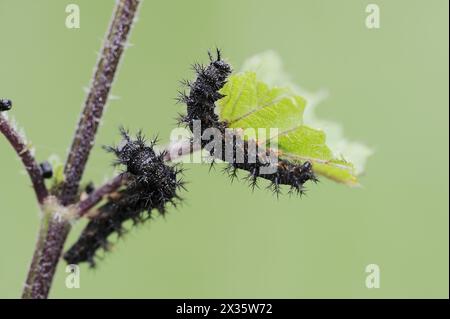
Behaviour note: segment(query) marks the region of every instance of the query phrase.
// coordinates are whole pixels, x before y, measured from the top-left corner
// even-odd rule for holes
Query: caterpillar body
[[[295,192],[299,194],[304,194],[304,183],[310,180],[317,183],[317,179],[312,170],[312,164],[308,161],[298,164],[285,159],[280,159],[274,150],[264,148],[260,150],[257,141],[248,140],[238,143],[234,140],[228,141],[224,138],[221,144],[222,152],[209,152],[214,157],[229,163],[225,171],[234,179],[237,175],[237,169],[248,171],[247,179],[253,189],[257,186],[258,177],[271,181],[270,188],[278,195],[280,191],[280,185],[290,185],[290,193]],[[207,67],[196,63],[193,68],[196,74],[195,82],[184,81],[190,93],[180,92],[177,100],[187,105],[186,115],[180,115],[179,123],[188,127],[193,131],[194,121],[200,121],[202,137],[206,129],[213,127],[221,131],[222,137],[226,135],[227,123],[219,120],[218,115],[214,111],[216,102],[224,96],[219,91],[225,84],[228,77],[232,72],[232,67],[221,58],[221,52],[217,49],[216,59],[209,52],[210,63]],[[225,157],[227,147],[233,150],[232,156]],[[208,145],[210,141],[201,139],[202,148]],[[272,155],[277,157],[277,162],[273,164],[269,159]],[[274,169],[269,173],[265,169],[270,165],[275,165]],[[238,160],[238,154],[243,154],[243,160]],[[233,143],[227,146],[226,143]]]
[[[131,219],[134,224],[142,223],[151,218],[152,210],[156,210],[163,216],[166,212],[166,207],[168,203],[176,205],[181,199],[177,192],[184,184],[180,176],[182,170],[177,166],[169,166],[164,163],[164,152],[156,154],[153,148],[157,141],[153,139],[148,145],[140,132],[133,140],[126,131],[121,129],[123,140],[117,147],[106,147],[107,151],[114,153],[116,157],[115,165],[123,165],[126,169],[126,178],[125,187],[114,194],[110,195],[106,203],[99,207],[97,213],[89,222],[74,245],[63,255],[68,264],[77,264],[83,262],[87,262],[94,267],[96,254],[99,249],[108,251],[111,245],[107,237],[116,232],[120,237],[125,231],[123,223]]]

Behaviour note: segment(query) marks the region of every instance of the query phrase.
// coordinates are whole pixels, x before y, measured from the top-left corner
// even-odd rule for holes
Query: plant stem
[[[35,249],[30,267],[30,270],[27,277],[22,296],[22,298],[27,299],[32,298],[32,286],[33,280],[38,270],[37,265],[38,267],[38,262],[41,256],[45,238],[47,233],[48,221],[43,218],[41,222],[37,240]]]
[[[22,137],[2,114],[0,114],[0,132],[4,135],[16,152],[21,159],[24,166],[32,182],[33,186],[38,202],[42,204],[44,200],[48,195],[48,192],[43,179],[42,175],[41,170],[32,153],[29,147]]]
[[[69,221],[64,220],[60,220],[50,211],[44,211],[44,215],[42,219],[35,250],[23,293],[22,298],[43,299],[47,298],[51,285],[54,274],[56,270],[56,264],[54,264],[54,260],[58,260],[59,258],[70,227]]]
[[[95,136],[115,75],[131,29],[135,18],[140,1],[138,0],[119,0],[109,28],[98,63],[91,82],[90,89],[72,144],[64,170],[65,178],[60,199],[62,204],[65,205],[73,203],[77,194],[80,181],[91,150],[94,144]]]
[[[24,298],[42,299],[47,298],[52,282],[63,248],[65,241],[70,230],[70,221],[65,218],[54,218],[63,211],[77,200],[77,195],[79,191],[79,185],[91,150],[94,144],[95,137],[102,114],[123,52],[125,48],[127,39],[135,19],[140,0],[118,0],[113,15],[103,46],[99,60],[91,82],[90,91],[85,102],[85,106],[80,119],[64,169],[65,180],[62,185],[59,195],[59,202],[54,211],[45,211],[36,248],[23,294]]]

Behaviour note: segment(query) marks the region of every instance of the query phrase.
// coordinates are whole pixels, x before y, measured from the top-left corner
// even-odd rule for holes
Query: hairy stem
[[[23,292],[22,298],[29,299],[42,299],[47,298],[48,294],[56,267],[52,267],[51,261],[55,258],[59,258],[67,233],[64,228],[69,227],[69,223],[66,222],[54,217],[50,210],[44,209],[42,218],[35,250]],[[40,275],[43,273],[49,274],[47,277]],[[59,237],[64,235],[64,238],[55,239],[55,237]],[[50,245],[47,243],[53,243]]]
[[[22,137],[2,114],[0,114],[0,131],[6,138],[9,142],[20,158],[32,182],[33,186],[38,202],[42,204],[44,200],[48,195],[48,192],[43,179],[42,175],[41,170],[32,153],[29,147]]]
[[[27,299],[32,298],[32,284],[35,277],[38,271],[38,263],[42,254],[42,250],[47,232],[48,224],[48,220],[45,220],[45,216],[41,221],[40,227],[33,256],[23,291],[22,298]]]
[[[39,237],[23,295],[24,298],[42,299],[47,298],[58,263],[68,234],[70,230],[70,218],[59,218],[65,209],[76,201],[80,182],[91,150],[94,144],[95,137],[102,114],[123,52],[125,48],[127,39],[135,19],[140,0],[118,0],[116,6],[91,83],[89,93],[87,97],[64,169],[65,180],[59,193],[59,200],[53,211],[45,212],[50,215],[44,218],[40,232],[46,234]]]
[[[91,82],[89,93],[85,102],[85,106],[80,118],[64,170],[65,178],[60,198],[63,205],[65,205],[73,203],[77,194],[80,181],[91,150],[94,144],[95,137],[102,114],[123,52],[125,48],[128,36],[132,27],[140,1],[138,0],[119,0],[117,4],[100,56],[98,63]]]

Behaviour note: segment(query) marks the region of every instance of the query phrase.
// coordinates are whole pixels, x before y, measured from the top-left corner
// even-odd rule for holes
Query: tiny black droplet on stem
[[[52,178],[53,174],[53,172],[52,165],[47,161],[45,161],[40,164],[40,167],[42,175],[43,178],[46,179]]]
[[[5,99],[1,98],[0,101],[0,112],[7,111],[9,111],[12,107],[12,101],[8,99]]]
[[[92,181],[88,183],[85,188],[85,192],[88,194],[92,194],[90,193],[94,192],[95,188],[95,186],[93,182]]]

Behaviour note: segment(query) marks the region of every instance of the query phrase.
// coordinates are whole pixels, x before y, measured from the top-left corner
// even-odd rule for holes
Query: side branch
[[[42,204],[44,200],[48,195],[48,192],[44,182],[40,168],[34,157],[27,144],[23,139],[21,135],[12,127],[7,119],[0,113],[0,132],[4,135],[16,152],[22,161],[29,176],[32,182],[33,186],[38,202]]]
[[[125,173],[123,173],[118,175],[100,187],[90,194],[87,198],[83,200],[78,203],[78,217],[82,217],[84,215],[93,207],[103,199],[103,197],[108,195],[119,189],[125,183],[127,178]]]
[[[90,152],[94,144],[95,135],[107,100],[122,55],[126,45],[127,39],[134,21],[140,1],[138,0],[119,0],[117,4],[103,47],[90,87],[89,93],[85,102],[85,106],[80,119],[64,169],[65,181],[62,188],[61,197],[61,201],[64,206],[73,203],[78,190],[79,184]]]

